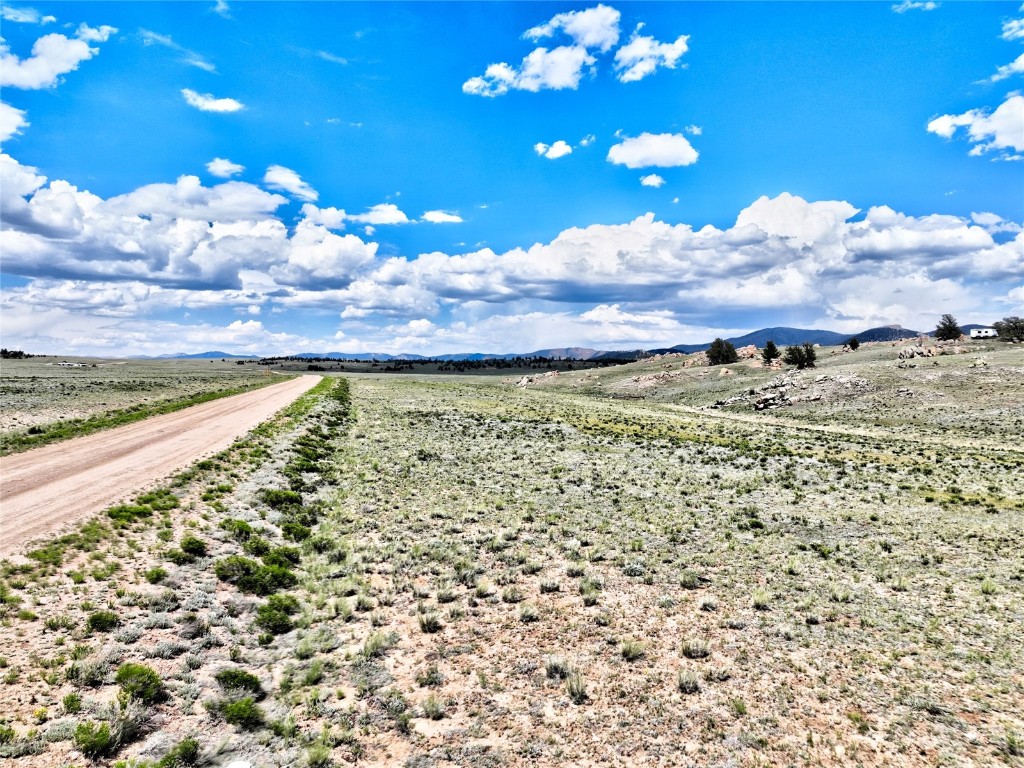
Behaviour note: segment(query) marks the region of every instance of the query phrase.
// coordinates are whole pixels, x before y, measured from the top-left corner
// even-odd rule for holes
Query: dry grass
[[[118,665],[128,661],[150,665],[164,680],[167,699],[152,705],[153,761],[188,735],[198,737],[204,759],[230,754],[259,764],[462,765],[985,765],[1018,763],[1024,724],[1024,642],[1019,631],[1024,605],[1024,455],[999,426],[1019,416],[1010,404],[977,441],[942,413],[892,407],[892,417],[908,412],[898,427],[844,428],[841,405],[808,420],[835,430],[809,430],[793,415],[693,412],[655,395],[648,400],[616,400],[614,387],[518,389],[494,379],[358,377],[352,380],[355,421],[348,425],[332,400],[245,442],[178,487],[183,506],[102,538],[91,552],[73,550],[59,566],[8,567],[4,575],[6,680],[0,700],[14,734],[3,750],[35,750],[14,765],[58,765],[75,760],[73,727],[107,717]],[[231,554],[266,562],[267,548],[298,552],[297,583],[270,601],[217,578],[213,565]],[[308,540],[286,541],[287,498],[264,492],[292,486],[315,514]],[[216,679],[227,668],[250,672],[266,697],[224,689]],[[176,564],[164,557],[190,535],[206,543],[207,553]],[[86,631],[88,614],[115,608],[121,625],[106,633]],[[275,604],[289,628],[276,635],[253,626]],[[61,701],[79,694],[81,712],[66,714]],[[963,370],[968,378],[1014,361]],[[137,754],[140,740],[121,747],[121,758]],[[168,573],[154,584],[144,576],[158,566]],[[872,377],[870,359],[857,374]]]

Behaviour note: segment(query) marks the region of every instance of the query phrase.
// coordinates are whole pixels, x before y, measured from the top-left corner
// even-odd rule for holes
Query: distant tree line
[[[3,347],[0,351],[0,359],[23,359],[35,357],[36,356],[20,350],[9,350]]]

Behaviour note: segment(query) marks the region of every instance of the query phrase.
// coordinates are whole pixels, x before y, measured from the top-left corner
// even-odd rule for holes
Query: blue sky
[[[12,3],[3,5],[0,134],[3,138],[1,326],[5,345],[43,352],[113,355],[213,349],[261,354],[316,350],[407,352],[514,351],[573,345],[626,349],[696,341],[770,325],[802,325],[852,332],[888,322],[929,329],[947,311],[970,323],[1024,312],[1024,12],[1017,3],[938,3],[907,0],[900,3],[101,3]]]

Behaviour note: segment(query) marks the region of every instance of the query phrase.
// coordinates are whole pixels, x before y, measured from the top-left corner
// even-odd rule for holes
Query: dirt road
[[[120,501],[130,499],[148,487],[203,458],[217,453],[317,384],[321,376],[303,376],[246,393],[217,400],[114,429],[0,458],[0,557],[17,553],[26,542],[80,521]]]

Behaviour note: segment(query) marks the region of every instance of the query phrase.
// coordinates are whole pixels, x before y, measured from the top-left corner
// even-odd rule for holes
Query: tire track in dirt
[[[140,422],[0,458],[0,556],[8,556],[20,550],[26,542],[81,521],[111,505],[133,497],[150,486],[201,459],[216,454],[320,382],[320,376],[300,376],[281,383],[157,416]]]

